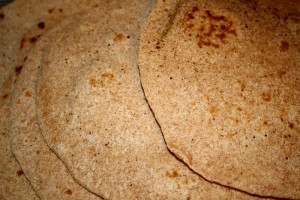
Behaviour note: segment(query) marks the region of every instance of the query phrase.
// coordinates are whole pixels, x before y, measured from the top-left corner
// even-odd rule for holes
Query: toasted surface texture
[[[82,185],[99,195],[107,199],[250,199],[254,197],[214,184],[209,183],[193,172],[168,152],[160,131],[144,98],[140,83],[137,60],[140,27],[151,7],[151,1],[134,1],[111,1],[111,6],[90,12],[77,21],[76,26],[70,26],[56,38],[52,45],[47,46],[48,52],[44,55],[37,75],[36,90],[37,111],[38,115],[37,120],[45,140],[49,146],[60,158],[64,162],[74,178]]]
[[[299,102],[300,92],[300,53],[300,16],[299,1],[239,1],[233,0],[226,2],[217,0],[209,1],[193,1],[167,0],[158,2],[142,31],[139,62],[142,83],[146,97],[160,126],[169,149],[198,173],[210,180],[254,194],[277,197],[292,198],[300,198],[300,133],[299,128],[300,106]]]
[[[69,18],[51,30],[39,41],[37,43],[27,56],[26,62],[23,64],[24,68],[17,81],[12,97],[10,121],[10,133],[12,150],[21,165],[23,170],[38,194],[43,199],[102,199],[91,193],[78,184],[72,177],[63,163],[47,145],[44,140],[41,134],[40,129],[37,123],[35,108],[36,107],[34,99],[35,93],[35,86],[34,84],[37,78],[36,74],[40,65],[43,54],[47,52],[47,46],[55,41],[55,35],[58,34],[68,26],[72,26],[72,22],[74,23],[80,19],[81,15],[77,15]]]
[[[5,7],[0,9],[0,101],[1,116],[0,123],[1,139],[0,183],[1,190],[0,199],[38,199],[38,196],[45,197],[45,195],[36,194],[34,190],[45,190],[48,186],[49,182],[51,182],[48,178],[52,176],[55,177],[54,172],[48,173],[45,171],[41,174],[33,174],[37,176],[43,177],[43,181],[39,180],[39,185],[32,188],[30,183],[26,179],[26,177],[32,180],[28,171],[29,166],[23,166],[25,163],[34,166],[30,170],[35,171],[32,173],[42,172],[34,169],[40,169],[40,166],[46,162],[45,158],[40,160],[36,159],[31,160],[31,156],[35,157],[29,147],[33,144],[27,144],[28,140],[25,142],[29,149],[26,149],[26,153],[23,151],[25,147],[14,152],[18,159],[18,163],[11,151],[9,138],[14,134],[9,134],[9,128],[13,124],[8,121],[11,108],[10,100],[12,96],[14,85],[24,69],[23,63],[31,49],[42,36],[46,32],[57,23],[65,17],[81,11],[95,6],[100,1],[80,0],[71,1],[67,0],[52,1],[34,0],[15,0],[14,2]],[[22,133],[26,129],[32,131],[31,127],[26,127],[23,122],[23,127],[20,128],[17,137],[23,137]],[[58,197],[55,195],[51,196],[52,191],[49,186],[48,191],[48,198]],[[26,112],[28,108],[22,107]],[[62,195],[70,196],[62,192]],[[16,115],[21,115],[18,111]],[[23,165],[20,168],[19,164]],[[24,156],[27,152],[28,155]]]

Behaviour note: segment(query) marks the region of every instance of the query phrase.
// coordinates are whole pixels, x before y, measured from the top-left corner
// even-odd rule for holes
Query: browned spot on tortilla
[[[125,35],[122,33],[115,33],[114,39],[113,39],[115,42],[124,40],[125,39]]]
[[[228,17],[221,15],[214,14],[208,10],[200,12],[200,10],[198,7],[194,7],[188,11],[184,16],[183,22],[184,32],[188,34],[189,37],[194,37],[197,41],[198,46],[201,48],[205,46],[208,46],[217,48],[221,45],[226,44],[229,36],[237,36],[234,26],[233,21]]]
[[[193,13],[199,11],[199,8],[196,6],[195,5],[192,9],[192,11]]]
[[[35,153],[40,154],[40,150],[36,150],[38,151]]]
[[[218,112],[219,110],[216,106],[212,106],[209,108],[209,112],[212,114],[214,114]]]
[[[95,77],[92,77],[90,80],[90,85],[94,87],[98,86],[97,85],[97,79],[96,81]]]
[[[4,13],[0,13],[0,20],[3,20],[5,17]]]
[[[286,41],[281,41],[280,51],[285,52],[289,50],[289,43]]]
[[[32,95],[33,94],[29,91],[28,90],[25,94],[26,97],[31,97]]]
[[[21,104],[21,100],[19,98],[16,102],[17,104]]]
[[[1,97],[4,99],[5,99],[10,95],[6,94],[5,94]]]
[[[229,133],[224,136],[228,139],[232,139],[237,133]]]
[[[72,195],[72,192],[69,188],[65,193],[69,195]]]
[[[15,73],[17,77],[21,72],[23,67],[24,66],[18,66],[16,67],[15,68]]]
[[[59,12],[63,12],[63,9],[61,8],[60,7]]]
[[[32,43],[35,43],[37,40],[37,38],[35,37],[33,37],[28,40]]]
[[[241,90],[243,91],[246,87],[246,86],[243,82],[241,85]]]
[[[20,169],[17,173],[18,176],[20,176],[24,174],[25,173],[21,170]]]
[[[22,38],[20,42],[20,48],[21,50],[24,46],[25,42],[25,38]]]
[[[44,22],[40,22],[38,25],[38,26],[40,29],[44,29],[45,27],[45,23]]]
[[[271,95],[268,91],[268,93],[262,93],[262,95],[261,95],[263,100],[269,102],[271,101]]]
[[[238,111],[242,111],[243,109],[239,107],[237,109]]]
[[[167,177],[171,178],[175,178],[179,176],[179,172],[178,174],[177,170],[170,170],[172,171],[167,171],[166,174]]]
[[[54,8],[52,8],[48,10],[48,13],[52,13],[54,10]]]
[[[286,71],[284,70],[279,70],[278,73],[279,78],[282,78],[286,73]]]
[[[294,128],[294,124],[293,123],[289,123],[289,128],[293,129]]]
[[[102,80],[97,80],[96,77],[92,77],[90,80],[90,85],[93,87],[97,87],[98,86],[103,87],[104,85],[104,81]]]
[[[110,73],[105,73],[101,75],[103,76],[102,77],[108,78],[109,80],[113,80],[114,79],[114,75]]]

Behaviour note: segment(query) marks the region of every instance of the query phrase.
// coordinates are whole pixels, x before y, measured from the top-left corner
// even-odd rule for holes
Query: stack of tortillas
[[[300,199],[300,0],[281,1],[203,0],[186,1],[176,0],[56,0],[52,1],[16,0],[0,10],[0,106],[1,111],[0,188],[0,199],[177,199]]]

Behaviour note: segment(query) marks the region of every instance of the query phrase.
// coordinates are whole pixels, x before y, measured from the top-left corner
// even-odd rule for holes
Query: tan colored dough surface
[[[44,55],[38,75],[36,99],[37,103],[38,120],[43,136],[49,145],[65,163],[75,178],[83,185],[98,194],[108,199],[235,199],[253,199],[251,196],[213,184],[207,182],[195,174],[168,152],[160,131],[145,100],[141,89],[137,63],[137,53],[139,42],[139,31],[148,11],[143,10],[150,7],[147,1],[128,1],[100,11],[90,13],[82,17],[78,22],[76,26],[65,29],[65,34],[61,34],[52,45],[48,46],[49,52]]]
[[[66,20],[45,35],[30,52],[26,61],[24,64],[24,68],[17,81],[12,98],[10,122],[10,133],[12,149],[33,187],[42,199],[101,199],[80,186],[71,176],[64,164],[46,144],[41,134],[37,121],[35,109],[36,105],[34,100],[36,75],[42,58],[44,53],[47,52],[47,46],[55,41],[55,35],[58,34],[68,26],[77,21],[73,19],[80,19],[81,15],[78,15]]]
[[[26,58],[29,51],[41,37],[44,33],[52,27],[59,21],[67,16],[85,9],[95,6],[100,1],[68,1],[70,0],[57,1],[15,0],[14,2],[5,7],[0,10],[0,98],[1,120],[0,128],[1,134],[1,156],[0,166],[1,170],[0,177],[0,186],[1,192],[0,197],[6,199],[37,199],[38,197],[33,190],[29,182],[25,178],[28,174],[22,170],[11,152],[9,138],[8,127],[12,124],[8,122],[10,105],[9,100],[12,95],[11,89],[24,68],[23,63]],[[47,182],[44,182],[44,185],[39,185],[39,187],[47,187]]]
[[[300,95],[300,42],[300,6],[299,1],[230,1],[183,1],[167,0],[158,2],[146,24],[141,36],[140,56],[139,60],[142,84],[148,101],[162,130],[169,149],[182,159],[194,170],[208,179],[255,194],[288,198],[300,198],[300,131],[299,127],[300,113],[299,99]]]

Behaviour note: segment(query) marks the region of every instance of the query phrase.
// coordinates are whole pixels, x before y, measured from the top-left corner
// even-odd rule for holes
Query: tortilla
[[[40,132],[36,118],[36,113],[31,111],[35,109],[35,102],[33,98],[35,94],[34,85],[31,84],[37,79],[36,75],[43,53],[47,52],[47,45],[55,41],[55,37],[52,35],[59,34],[61,30],[70,25],[70,21],[75,22],[74,19],[80,19],[81,15],[72,16],[72,19],[68,19],[45,35],[30,52],[26,61],[24,64],[24,68],[16,84],[12,99],[10,122],[11,126],[10,135],[11,137],[12,149],[31,183],[39,195],[43,199],[101,199],[80,186],[72,177],[65,166],[46,144]]]
[[[48,52],[43,57],[37,77],[36,106],[38,115],[37,119],[46,142],[49,146],[60,158],[64,162],[74,178],[82,185],[99,195],[108,199],[250,199],[254,197],[206,181],[193,172],[168,152],[162,136],[149,108],[145,100],[140,84],[137,61],[140,28],[151,7],[151,1],[113,1],[119,5],[90,12],[77,22],[76,26],[65,29],[65,34],[61,33],[55,40],[57,42],[47,46]]]
[[[6,102],[0,109],[0,125],[1,129],[0,136],[0,156],[1,160],[0,167],[0,199],[13,200],[13,199],[36,200],[39,198],[35,193],[29,182],[24,175],[24,174],[17,161],[13,155],[10,148],[9,139],[8,135],[6,114],[9,109]]]
[[[20,168],[19,164],[14,157],[9,146],[8,121],[9,100],[11,97],[11,91],[14,84],[24,68],[23,63],[26,58],[29,51],[41,37],[43,33],[50,29],[59,21],[67,16],[86,9],[96,6],[100,1],[70,1],[66,0],[62,1],[39,1],[17,0],[0,10],[0,50],[1,54],[0,65],[0,95],[1,123],[0,127],[1,131],[1,162],[0,169],[1,193],[0,197],[6,199],[36,199],[38,198],[30,184],[26,179],[27,173]],[[48,183],[44,182],[45,184],[38,187],[46,187]],[[46,173],[46,177],[52,175]]]
[[[185,1],[168,0],[159,2],[152,12],[142,32],[139,60],[142,85],[147,99],[160,126],[169,149],[197,173],[210,180],[254,194],[287,198],[300,198],[300,133],[299,128],[300,64],[300,14],[299,1],[234,1]]]

